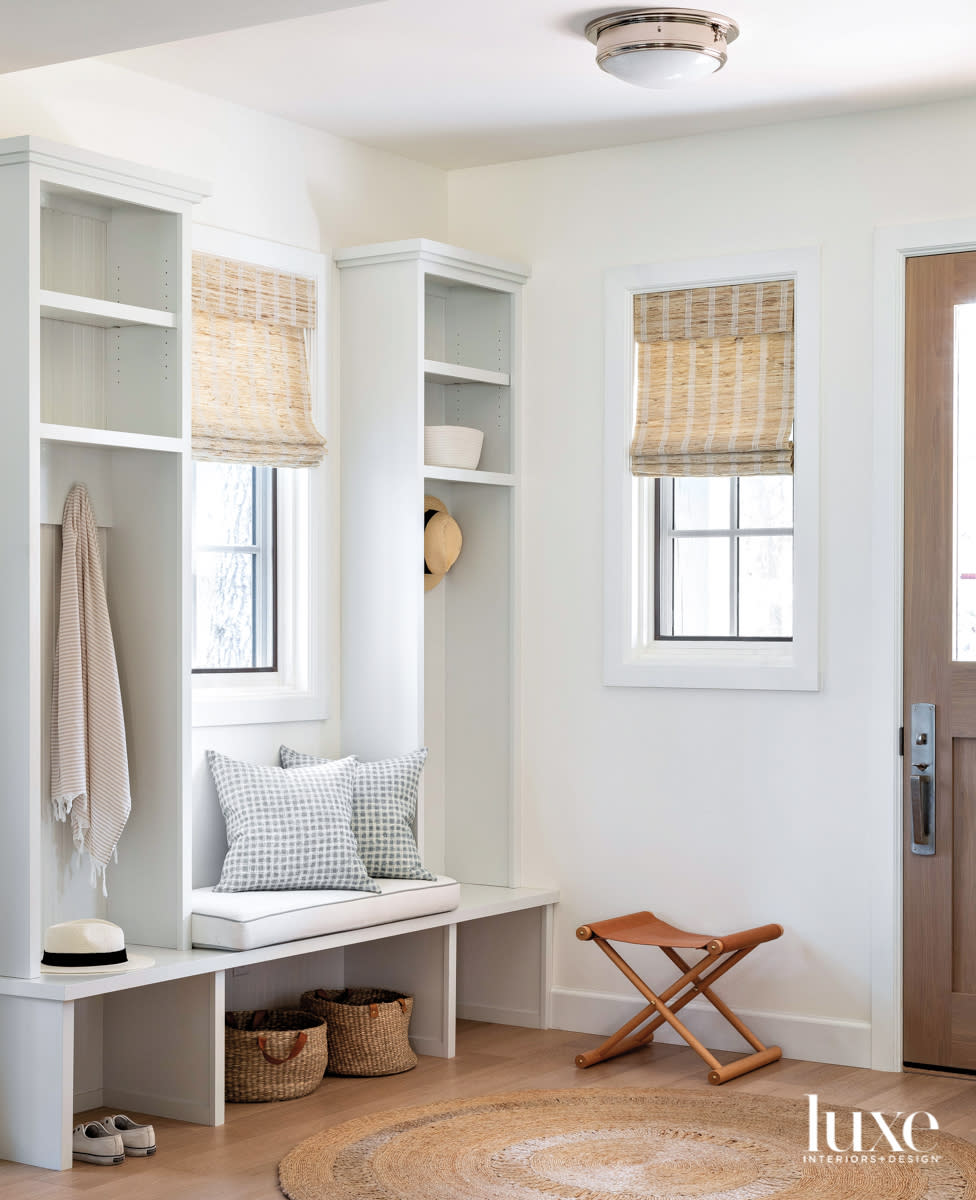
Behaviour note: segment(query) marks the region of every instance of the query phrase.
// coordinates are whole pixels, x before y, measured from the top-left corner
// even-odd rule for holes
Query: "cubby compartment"
[[[180,303],[180,269],[179,220],[176,214],[68,187],[49,184],[43,187],[40,220],[40,286],[42,291],[64,296],[82,297],[176,314]]]
[[[182,455],[176,453],[43,442],[40,451],[40,512],[41,680],[39,713],[42,795],[36,799],[42,811],[41,870],[41,927],[66,919],[103,915],[123,926],[128,941],[176,948],[183,943],[183,688]],[[62,510],[68,490],[77,482],[87,486],[97,524],[124,709],[132,811],[118,848],[118,862],[108,869],[108,900],[90,886],[88,865],[72,852],[70,826],[54,820],[50,798],[50,734],[52,678],[59,597]]]
[[[430,271],[425,274],[424,360],[492,372],[509,373],[512,365],[512,297],[510,292],[464,281]]]
[[[443,501],[462,529],[462,553],[443,581],[424,596],[424,736],[430,752],[425,771],[425,853],[436,869],[463,881],[506,886],[513,883],[514,868],[511,859],[514,783],[514,716],[512,574],[513,489],[509,488],[480,488],[467,484],[427,480],[427,490]]]
[[[298,1008],[302,992],[316,988],[381,987],[413,995],[415,1000],[410,1032],[411,1042],[418,1053],[444,1055],[453,1041],[453,987],[445,994],[445,977],[454,971],[454,930],[450,925],[417,931],[237,969],[229,973],[226,982],[226,1009]]]
[[[435,383],[427,379],[425,385],[424,425],[457,425],[480,429],[485,435],[478,470],[487,472],[510,473],[512,468],[511,441],[510,387],[476,383],[454,384]]]
[[[176,329],[135,324],[106,327],[97,324],[42,316],[40,324],[40,390],[42,423],[68,427],[177,438],[181,436],[181,410],[178,400],[180,381],[180,362]]]
[[[66,1065],[66,1087],[70,1088],[69,1120],[88,1110],[145,1113],[201,1124],[220,1124],[223,1118],[223,1043],[224,979],[222,973],[196,975],[74,999],[71,1057]]]

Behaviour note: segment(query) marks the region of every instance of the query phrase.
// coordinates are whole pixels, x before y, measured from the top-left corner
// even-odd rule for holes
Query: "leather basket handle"
[[[407,1001],[406,997],[398,997],[398,1003],[401,1008],[401,1011],[405,1014],[407,1010]]]
[[[305,1047],[308,1039],[307,1031],[300,1031],[297,1036],[289,1054],[283,1058],[277,1058],[269,1054],[266,1048],[267,1040],[265,1035],[260,1035],[257,1040],[258,1047],[268,1063],[274,1065],[281,1065],[297,1057]]]

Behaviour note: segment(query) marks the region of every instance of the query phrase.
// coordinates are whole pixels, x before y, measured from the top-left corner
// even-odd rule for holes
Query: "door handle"
[[[910,735],[910,760],[913,768],[909,779],[910,793],[912,842],[911,849],[914,855],[934,855],[936,830],[935,733],[935,705],[922,703],[912,705]]]
[[[913,842],[913,853],[932,853],[935,846],[930,847],[931,780],[928,776],[913,774],[910,778],[910,791],[912,818]]]

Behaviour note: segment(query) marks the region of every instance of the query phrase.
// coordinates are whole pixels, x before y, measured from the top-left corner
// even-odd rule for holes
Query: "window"
[[[276,560],[276,468],[203,461],[193,463],[193,670],[211,672],[274,671],[277,667]]]
[[[734,640],[791,640],[793,597],[793,476],[749,476],[738,478],[665,478],[655,480],[658,542],[655,638]]]
[[[193,722],[196,727],[326,719],[332,655],[337,640],[338,580],[332,565],[338,481],[322,456],[327,426],[325,351],[326,257],[322,254],[202,226],[194,226],[194,357],[192,517],[193,567]]]
[[[606,284],[605,519],[605,595],[604,680],[610,685],[723,688],[818,689],[819,264],[817,251],[801,250],[609,271]]]

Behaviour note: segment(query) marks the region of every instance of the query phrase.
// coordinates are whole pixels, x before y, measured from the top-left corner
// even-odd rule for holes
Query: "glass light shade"
[[[627,83],[651,89],[672,89],[710,75],[721,67],[722,61],[714,56],[692,49],[655,47],[621,52],[601,60],[599,64],[604,71]]]
[[[728,17],[708,11],[684,9],[639,9],[612,12],[587,23],[585,34],[597,47],[597,64],[606,72],[628,83],[651,89],[669,89],[707,77],[725,65],[727,45],[738,37],[738,25]]]

